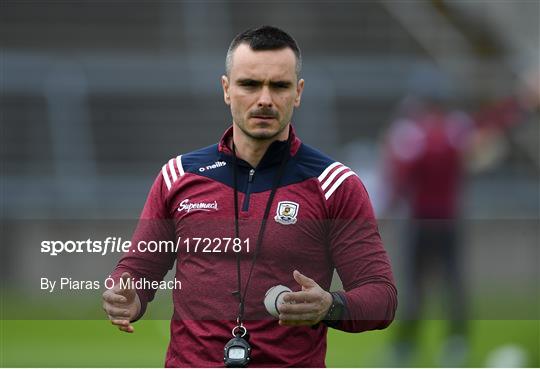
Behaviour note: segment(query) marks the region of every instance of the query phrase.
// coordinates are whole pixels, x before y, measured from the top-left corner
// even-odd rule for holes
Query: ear
[[[229,85],[229,80],[227,76],[223,75],[221,78],[221,82],[223,90],[224,96],[224,102],[228,105],[230,105]]]
[[[300,79],[297,84],[296,91],[296,96],[294,104],[295,107],[299,107],[301,102],[301,99],[304,87],[304,79]]]

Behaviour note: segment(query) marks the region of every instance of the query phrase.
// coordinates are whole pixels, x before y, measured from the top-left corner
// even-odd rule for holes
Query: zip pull
[[[255,173],[255,169],[250,169],[249,174],[248,181],[250,184],[253,180],[254,175]]]

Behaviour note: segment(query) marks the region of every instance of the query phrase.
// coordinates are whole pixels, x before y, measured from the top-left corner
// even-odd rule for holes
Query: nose
[[[272,98],[270,90],[267,86],[263,86],[260,93],[258,101],[258,106],[261,107],[272,107],[273,105]]]

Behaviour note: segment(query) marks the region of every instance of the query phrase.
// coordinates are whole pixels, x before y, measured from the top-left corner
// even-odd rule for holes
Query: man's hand
[[[295,270],[293,276],[297,283],[302,287],[302,291],[283,294],[283,300],[285,303],[279,306],[279,324],[289,326],[304,325],[311,326],[316,324],[324,318],[332,304],[332,297],[330,293],[324,290],[313,280]]]
[[[117,325],[119,329],[125,332],[132,333],[134,332],[134,327],[129,323],[140,313],[141,304],[138,296],[134,288],[121,288],[119,282],[111,289],[109,289],[103,293],[102,297],[103,301],[103,309],[107,314],[113,325]],[[124,272],[121,276],[121,280],[125,283],[132,278],[128,272]]]

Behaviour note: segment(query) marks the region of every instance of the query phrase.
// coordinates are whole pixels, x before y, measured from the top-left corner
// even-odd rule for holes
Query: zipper
[[[249,200],[251,189],[251,185],[253,181],[255,172],[255,169],[251,168],[249,172],[248,179],[247,187],[246,189],[245,196],[242,207],[242,211],[248,211],[249,205]]]

